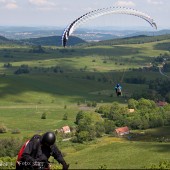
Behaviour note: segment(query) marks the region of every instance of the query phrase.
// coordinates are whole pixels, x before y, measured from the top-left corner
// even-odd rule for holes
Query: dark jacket
[[[34,135],[29,142],[25,148],[22,155],[20,160],[18,162],[19,166],[19,168],[17,164],[18,169],[21,169],[21,167],[32,167],[41,166],[43,163],[43,166],[48,166],[48,160],[50,156],[53,156],[57,161],[63,165],[66,164],[65,160],[64,160],[62,155],[60,151],[55,144],[50,146],[44,145],[41,144],[41,142],[42,136],[38,135]],[[38,161],[41,164],[37,165]]]

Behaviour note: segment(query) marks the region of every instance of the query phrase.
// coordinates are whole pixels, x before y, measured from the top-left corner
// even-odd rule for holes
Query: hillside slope
[[[29,44],[39,45],[46,46],[60,46],[62,45],[61,36],[48,36],[50,37],[45,37],[35,38],[25,39],[21,41],[21,42]],[[69,45],[73,46],[81,43],[85,43],[85,41],[79,38],[75,37],[70,37],[69,42],[68,40],[68,45]]]
[[[154,42],[166,40],[169,40],[170,38],[170,34],[165,34],[167,35],[151,36],[141,35],[137,36],[124,38],[118,39],[114,39],[110,40],[102,41],[95,43],[90,43],[95,46],[96,45],[114,45],[129,44],[141,44],[145,43]]]

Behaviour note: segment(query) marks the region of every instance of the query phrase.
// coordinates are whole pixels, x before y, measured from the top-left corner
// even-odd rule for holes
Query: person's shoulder
[[[41,139],[41,135],[36,134],[29,140],[32,141]]]

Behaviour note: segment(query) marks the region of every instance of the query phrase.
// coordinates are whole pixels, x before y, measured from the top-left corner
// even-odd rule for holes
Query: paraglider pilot
[[[121,84],[117,84],[115,87],[115,89],[117,96],[121,96],[122,94],[122,87],[119,85]]]
[[[49,157],[52,156],[63,166],[63,170],[67,170],[69,166],[70,165],[66,163],[60,151],[55,144],[56,138],[55,134],[52,132],[46,132],[46,133],[41,136],[42,135],[35,135],[23,145],[19,152],[16,164],[16,170],[21,170],[30,169],[34,170],[35,169],[44,169],[48,170],[50,169],[50,165],[48,161]]]

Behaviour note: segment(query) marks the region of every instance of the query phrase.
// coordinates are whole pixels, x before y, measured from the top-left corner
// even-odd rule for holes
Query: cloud
[[[49,0],[29,0],[29,3],[36,6],[40,7],[45,6],[43,7],[47,6],[45,7],[49,6],[47,7],[52,6],[50,7],[57,5]]]
[[[116,2],[115,5],[120,6],[126,6],[131,7],[135,6],[135,3],[131,1],[126,1],[120,0]]]
[[[162,0],[147,0],[148,3],[156,5],[160,5],[164,3],[163,2]]]
[[[5,7],[8,9],[14,9],[18,8],[18,5],[14,2],[10,2],[12,3],[7,3]]]
[[[2,8],[11,9],[17,9],[19,7],[16,1],[14,0],[0,0],[1,6]]]

